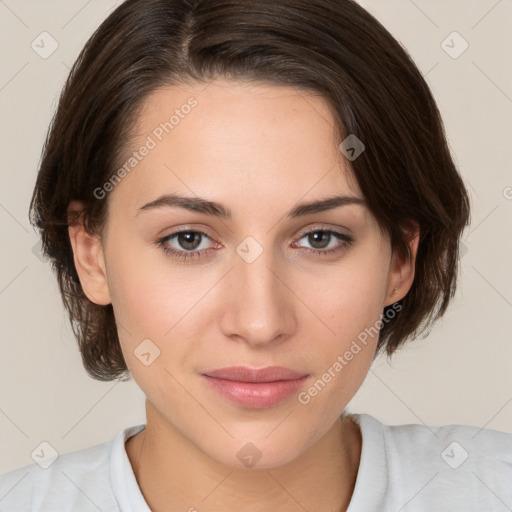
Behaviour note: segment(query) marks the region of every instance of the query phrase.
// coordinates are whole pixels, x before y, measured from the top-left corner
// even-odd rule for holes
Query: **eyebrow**
[[[137,215],[143,211],[153,210],[164,207],[177,207],[192,211],[201,213],[228,220],[232,220],[232,213],[230,209],[219,203],[198,197],[188,197],[179,195],[174,194],[165,194],[139,208]],[[326,211],[347,205],[365,205],[366,201],[363,198],[355,196],[333,196],[328,198],[300,204],[296,206],[288,212],[287,218],[292,219]]]

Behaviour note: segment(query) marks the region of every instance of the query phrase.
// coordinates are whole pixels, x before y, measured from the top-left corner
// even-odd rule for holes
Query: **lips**
[[[308,374],[303,373],[283,367],[276,366],[257,369],[241,366],[211,370],[201,376],[205,384],[223,398],[240,407],[254,409],[260,409],[273,407],[289,399],[298,392],[308,378]]]
[[[243,366],[236,366],[217,369],[209,371],[204,374],[210,377],[233,381],[253,383],[259,383],[280,381],[287,380],[295,380],[306,376],[307,374],[283,367],[279,366],[271,366],[259,369],[255,369]]]

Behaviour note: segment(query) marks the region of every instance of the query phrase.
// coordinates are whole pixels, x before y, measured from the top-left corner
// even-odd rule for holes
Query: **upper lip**
[[[270,382],[282,380],[294,380],[306,376],[307,374],[283,367],[279,366],[271,366],[257,369],[244,366],[234,366],[209,371],[203,374],[212,377],[241,382]]]

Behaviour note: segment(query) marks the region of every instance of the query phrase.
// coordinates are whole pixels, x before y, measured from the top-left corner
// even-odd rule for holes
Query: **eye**
[[[198,230],[180,230],[157,241],[157,245],[161,246],[165,253],[171,255],[177,259],[188,259],[201,257],[205,253],[210,251],[207,249],[198,249],[202,244],[202,239],[205,237],[211,240],[211,239],[205,232]],[[169,245],[171,241],[175,242],[176,246]]]
[[[306,238],[308,243],[312,245],[310,251],[316,254],[329,255],[339,252],[349,247],[354,241],[353,237],[336,231],[321,229],[315,229],[309,231],[302,236],[300,240]],[[297,246],[298,242],[294,242],[293,246]]]

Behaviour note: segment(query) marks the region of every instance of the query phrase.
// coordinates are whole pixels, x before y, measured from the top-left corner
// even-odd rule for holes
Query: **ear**
[[[110,293],[108,288],[105,264],[100,237],[91,235],[85,231],[81,215],[78,220],[73,223],[69,222],[68,229],[76,269],[85,295],[93,302],[99,305],[106,305],[111,303]],[[85,207],[82,202],[73,200],[69,203],[68,210],[68,220],[71,213],[80,211]]]
[[[412,285],[415,273],[415,264],[420,235],[420,231],[418,223],[411,220],[402,228],[405,233],[410,249],[411,257],[399,255],[395,250],[392,256],[389,268],[385,302],[384,306],[388,306],[405,297]]]

